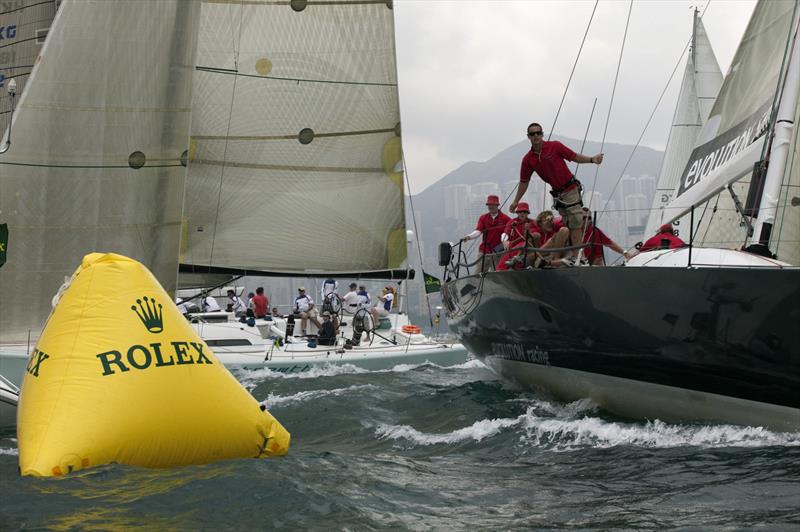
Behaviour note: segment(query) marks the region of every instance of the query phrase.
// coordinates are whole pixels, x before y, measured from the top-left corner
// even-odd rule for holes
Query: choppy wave
[[[8,448],[0,447],[0,455],[6,455],[17,456],[19,453],[17,448]]]
[[[234,372],[238,380],[247,388],[251,390],[256,386],[266,380],[271,379],[314,379],[322,377],[329,377],[341,375],[367,373],[370,371],[355,366],[351,364],[343,364],[339,365],[331,364],[320,366],[314,366],[307,371],[295,373],[283,373],[272,370],[268,368],[263,368],[252,370],[237,370]]]
[[[441,434],[429,434],[423,433],[408,425],[391,425],[381,424],[376,429],[376,433],[379,437],[389,439],[405,439],[419,445],[452,444],[469,440],[473,440],[477,442],[500,433],[503,429],[520,424],[520,418],[517,419],[503,419],[481,420],[474,423],[470,426],[447,433]]]
[[[596,406],[588,399],[564,405],[542,401],[533,401],[524,414],[517,417],[479,420],[468,426],[446,433],[425,433],[409,425],[397,425],[381,424],[374,430],[377,436],[384,439],[403,440],[422,446],[442,444],[455,444],[470,440],[477,442],[499,435],[506,429],[515,428],[520,431],[520,443],[524,446],[534,446],[558,452],[597,448],[628,446],[648,448],[695,447],[708,448],[741,447],[800,446],[800,433],[773,432],[761,427],[750,427],[731,425],[688,425],[670,424],[657,420],[644,423],[630,423],[609,421],[599,417],[585,414],[595,412]]]
[[[587,416],[576,419],[566,419],[539,417],[530,410],[525,414],[524,431],[527,444],[552,446],[554,451],[567,451],[589,447],[604,448],[623,446],[632,446],[653,448],[696,447],[708,448],[739,447],[800,446],[800,434],[773,432],[761,427],[750,427],[730,425],[681,425],[671,424],[656,420],[641,424],[612,422],[596,417]]]
[[[261,403],[268,409],[281,405],[281,406],[293,403],[299,403],[318,399],[331,396],[335,397],[351,393],[376,389],[375,385],[367,384],[365,385],[353,385],[345,388],[341,388],[326,390],[319,390],[303,391],[287,396],[283,396],[271,394]]]

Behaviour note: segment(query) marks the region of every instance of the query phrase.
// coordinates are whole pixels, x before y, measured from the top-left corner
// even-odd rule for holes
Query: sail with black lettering
[[[406,255],[402,159],[392,2],[383,0],[345,0],[334,2],[236,2],[211,0],[203,1],[192,114],[192,129],[181,261],[183,272],[274,272],[303,274],[382,271],[403,266]]]
[[[10,150],[0,156],[0,223],[7,223],[11,248],[0,274],[0,344],[35,341],[51,310],[51,299],[85,253],[97,250],[125,254],[145,264],[168,291],[175,290],[185,176],[191,104],[192,78],[199,18],[200,3],[169,0],[154,2],[109,2],[102,0],[66,0],[61,3],[15,112]]]
[[[664,221],[664,209],[669,206],[678,180],[696,143],[698,135],[710,112],[723,80],[722,74],[701,19],[695,10],[693,33],[682,82],[669,136],[645,233],[646,237],[653,235]],[[688,218],[684,217],[680,222],[678,230],[682,232],[685,221],[688,235]]]
[[[790,53],[796,18],[796,3],[789,0],[777,0],[758,3],[707,121],[678,182],[665,221],[679,217],[695,207],[695,216],[700,218],[694,237],[695,244],[714,247],[741,247],[748,239],[748,222],[760,200],[759,185],[751,179],[757,164],[767,156],[773,123],[773,113],[776,108]],[[710,200],[704,208],[697,209],[705,200]]]

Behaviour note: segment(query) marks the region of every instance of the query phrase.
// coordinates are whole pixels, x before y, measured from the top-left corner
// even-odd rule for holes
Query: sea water
[[[335,367],[297,375],[282,375],[267,370],[237,373],[239,380],[292,432],[292,446],[287,457],[264,460],[240,460],[166,470],[150,470],[111,464],[58,479],[20,478],[17,472],[18,453],[13,429],[0,432],[0,530],[42,528],[65,529],[125,529],[143,527],[162,530],[275,529],[350,530],[379,529],[665,529],[796,529],[800,522],[800,434],[775,433],[761,428],[723,425],[682,425],[624,420],[599,412],[587,401],[565,404],[515,387],[499,379],[476,360],[456,367],[400,366],[388,371],[369,372],[352,367]]]

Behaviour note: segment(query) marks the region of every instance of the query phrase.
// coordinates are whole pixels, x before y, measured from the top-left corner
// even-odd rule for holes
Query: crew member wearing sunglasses
[[[520,181],[515,198],[509,208],[513,212],[527,190],[532,175],[535,171],[540,178],[551,186],[551,194],[555,199],[555,206],[569,229],[572,243],[581,242],[583,218],[582,187],[569,170],[566,162],[602,164],[603,158],[602,153],[591,156],[576,153],[558,141],[544,141],[542,125],[534,122],[527,127],[527,135],[531,145],[530,151],[526,153],[521,162]]]

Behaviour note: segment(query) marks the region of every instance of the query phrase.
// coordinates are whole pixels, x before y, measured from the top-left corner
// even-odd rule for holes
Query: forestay
[[[175,0],[148,2],[67,1],[62,2],[14,117],[11,149],[0,157],[0,218],[9,225],[8,261],[0,271],[0,344],[36,339],[50,311],[52,297],[87,252],[98,250],[125,254],[145,263],[169,292],[175,289],[185,171],[180,159],[188,144],[192,75],[200,4]]]
[[[394,43],[394,26],[391,0],[319,2],[301,0],[232,2],[223,0],[205,0],[202,5],[192,122],[192,136],[185,208],[185,229],[181,262],[203,272],[213,268],[305,273],[374,271],[400,267],[406,255],[399,113]]]

